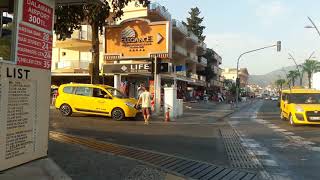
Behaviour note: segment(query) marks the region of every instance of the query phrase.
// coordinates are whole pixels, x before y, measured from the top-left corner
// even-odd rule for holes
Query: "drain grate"
[[[223,128],[219,130],[224,141],[225,148],[227,152],[228,157],[232,167],[236,168],[249,169],[260,169],[262,168],[260,163],[256,160],[255,156],[251,153],[242,145],[241,140],[239,136],[233,129],[229,128]]]
[[[167,154],[159,153],[149,151],[115,144],[105,142],[97,141],[93,139],[84,138],[51,131],[50,136],[51,139],[60,142],[81,145],[87,147],[97,150],[107,152],[112,154],[129,158],[137,160],[141,162],[146,163],[161,169],[167,172],[186,177],[193,179],[209,180],[213,179],[234,180],[249,180],[257,178],[256,173],[247,171],[241,171],[229,168],[221,167],[211,164],[187,159],[179,157],[172,156]]]

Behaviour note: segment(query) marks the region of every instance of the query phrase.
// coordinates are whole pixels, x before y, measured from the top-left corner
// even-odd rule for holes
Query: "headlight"
[[[304,109],[300,106],[296,106],[296,112],[301,113],[305,112],[304,111]]]
[[[135,105],[134,104],[130,102],[126,102],[125,104],[130,107],[134,108]]]

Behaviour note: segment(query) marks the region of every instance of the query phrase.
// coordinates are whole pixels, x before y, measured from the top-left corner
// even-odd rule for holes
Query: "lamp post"
[[[236,106],[238,106],[239,100],[239,95],[240,85],[239,70],[239,66],[240,60],[243,55],[258,51],[269,48],[276,47],[277,47],[277,51],[280,52],[281,50],[281,41],[277,41],[277,44],[273,45],[260,48],[248,51],[243,53],[238,57],[237,61],[237,65],[236,82]]]
[[[318,28],[315,24],[313,20],[309,17],[308,18],[310,22],[311,22],[313,26],[308,25],[304,27],[307,28],[315,28],[320,38],[320,32]]]

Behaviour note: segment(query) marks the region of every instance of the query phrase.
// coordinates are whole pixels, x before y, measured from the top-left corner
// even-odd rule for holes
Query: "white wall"
[[[314,88],[320,90],[320,72],[313,74],[312,83],[312,88]]]

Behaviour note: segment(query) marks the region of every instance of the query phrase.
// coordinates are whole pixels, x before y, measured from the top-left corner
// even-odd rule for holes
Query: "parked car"
[[[73,113],[77,113],[97,115],[101,115],[111,117],[115,120],[122,120],[127,117],[135,117],[139,112],[135,107],[137,100],[132,98],[128,98],[122,93],[118,90],[110,86],[103,85],[81,84],[64,84],[59,87],[56,101],[54,106],[65,116],[69,116]]]
[[[274,101],[278,101],[279,99],[279,97],[275,96],[271,97],[271,100]]]

